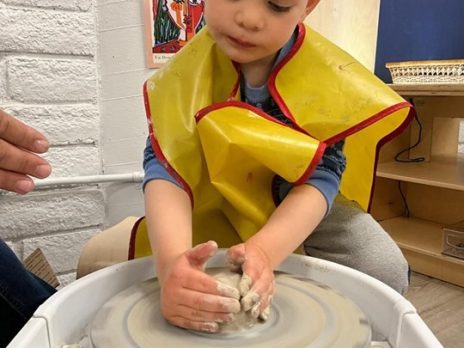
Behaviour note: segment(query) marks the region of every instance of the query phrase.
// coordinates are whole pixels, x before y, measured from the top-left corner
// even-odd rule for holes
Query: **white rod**
[[[131,172],[133,173],[115,174],[106,174],[86,176],[66,177],[61,177],[39,180],[34,180],[35,186],[36,188],[40,188],[54,186],[77,185],[81,185],[101,183],[114,182],[142,182],[144,177],[144,172]]]

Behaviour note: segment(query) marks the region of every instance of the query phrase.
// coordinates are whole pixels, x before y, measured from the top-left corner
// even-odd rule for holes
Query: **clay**
[[[182,329],[168,324],[161,314],[159,301],[160,289],[156,280],[152,279],[130,287],[116,295],[100,308],[90,326],[88,334],[94,348],[139,347],[143,348],[160,347],[216,348],[227,347],[260,348],[278,347],[283,348],[365,348],[370,347],[371,337],[371,329],[367,318],[357,306],[350,300],[327,286],[305,279],[299,279],[283,274],[277,274],[275,291],[268,320],[264,322],[258,320],[249,328],[250,323],[245,320],[245,326],[230,332],[224,331],[214,334],[203,333]]]
[[[242,305],[241,311],[235,315],[235,317],[233,321],[226,323],[219,323],[220,333],[225,334],[231,334],[235,333],[239,331],[247,330],[251,328],[258,322],[257,318],[252,316],[251,312],[248,307]],[[240,279],[241,281],[241,275],[237,273],[226,270],[213,270],[208,271],[213,277],[222,283],[233,287],[239,290]]]

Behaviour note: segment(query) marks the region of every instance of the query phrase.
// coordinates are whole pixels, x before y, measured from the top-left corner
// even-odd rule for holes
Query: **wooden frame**
[[[145,45],[147,66],[151,68],[159,68],[165,63],[193,37],[204,25],[203,8],[204,4],[204,0],[144,0],[144,7]]]

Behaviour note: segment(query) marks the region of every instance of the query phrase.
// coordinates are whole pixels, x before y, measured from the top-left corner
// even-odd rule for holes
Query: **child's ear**
[[[318,4],[321,1],[319,0],[307,0],[307,4],[305,10],[305,11],[301,20],[304,20],[314,9]]]

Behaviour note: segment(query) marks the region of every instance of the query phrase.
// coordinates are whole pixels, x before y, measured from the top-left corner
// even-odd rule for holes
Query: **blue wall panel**
[[[385,66],[385,62],[416,60],[459,59],[464,59],[464,0],[381,0],[378,39],[375,72],[384,82],[391,82],[391,77]]]

